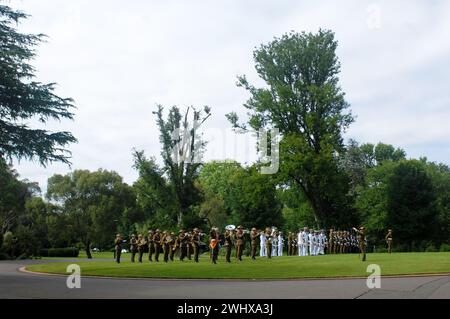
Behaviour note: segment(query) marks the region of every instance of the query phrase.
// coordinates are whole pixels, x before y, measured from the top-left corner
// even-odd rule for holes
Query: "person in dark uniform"
[[[292,233],[291,250],[291,256],[293,256],[297,254],[298,252],[298,236],[294,233]]]
[[[162,243],[161,238],[161,234],[159,229],[157,229],[153,237],[153,241],[155,249],[155,261],[158,262],[159,262],[159,255],[161,251],[161,245]]]
[[[192,260],[193,247],[192,244],[192,234],[190,231],[187,233],[186,242],[186,251],[188,260]]]
[[[197,264],[199,262],[199,258],[200,246],[201,239],[200,232],[198,228],[194,228],[193,233],[191,237],[191,245],[193,249],[194,255],[194,260]]]
[[[329,238],[327,248],[327,254],[332,254],[334,251],[334,231],[335,230],[331,229],[329,231]]]
[[[392,231],[393,230],[389,229],[387,234],[385,238],[387,245],[389,255],[390,254],[392,253],[392,249],[393,239]]]
[[[265,243],[266,245],[266,255],[268,259],[271,259],[272,257],[272,242],[273,238],[272,233],[272,229],[269,227],[267,228],[266,229],[265,235],[266,239]]]
[[[218,239],[213,238],[210,242],[211,255],[211,259],[212,263],[216,264],[217,262],[218,255],[219,249],[219,244]]]
[[[117,263],[120,263],[120,260],[122,248],[122,238],[120,234],[118,234],[116,235],[115,244],[115,259]]]
[[[360,227],[360,229],[359,230],[353,227],[353,230],[358,234],[358,238],[359,244],[360,253],[362,256],[362,260],[363,262],[366,261],[366,245],[365,238],[366,234],[365,231],[365,227]]]
[[[176,236],[174,232],[172,232],[170,233],[171,237],[170,248],[170,252],[169,259],[172,261],[174,261],[174,255],[176,251],[177,245],[177,240]]]
[[[226,262],[231,263],[231,259],[232,241],[232,231],[230,230],[226,230],[224,238],[224,246],[226,250]]]
[[[185,257],[186,259],[187,251],[187,236],[184,230],[180,230],[179,233],[178,239],[178,244],[180,251],[180,261],[184,261]]]
[[[155,251],[155,248],[153,239],[154,235],[154,231],[153,230],[149,230],[148,233],[147,241],[148,245],[149,257],[149,262],[153,262],[152,257]]]
[[[251,258],[254,260],[256,260],[256,256],[258,245],[259,234],[256,228],[252,228],[251,232],[250,232],[251,250]]]
[[[244,247],[244,233],[242,225],[237,228],[236,237],[236,258],[240,261],[242,261],[242,255]]]
[[[165,263],[167,263],[169,259],[170,249],[170,243],[172,239],[169,233],[170,232],[165,231],[162,233],[161,240],[163,251],[163,259]]]
[[[142,260],[145,248],[144,250],[144,248],[147,244],[147,242],[141,233],[140,235],[139,233],[138,238],[137,244],[138,246],[138,255],[139,253],[138,262],[141,263],[142,263]]]
[[[135,261],[135,256],[137,252],[137,240],[135,235],[133,234],[132,234],[130,242],[131,261],[133,264]]]

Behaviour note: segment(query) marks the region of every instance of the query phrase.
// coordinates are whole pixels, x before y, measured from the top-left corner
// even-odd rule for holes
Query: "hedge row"
[[[41,249],[39,254],[43,257],[78,257],[79,253],[79,248],[70,247],[68,248],[57,248]]]

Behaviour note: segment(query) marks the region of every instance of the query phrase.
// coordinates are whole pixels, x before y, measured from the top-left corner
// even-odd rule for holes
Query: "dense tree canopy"
[[[372,236],[381,240],[388,227],[394,229],[396,239],[410,250],[421,241],[432,241],[437,239],[435,235],[440,229],[439,220],[436,204],[437,194],[432,177],[428,172],[427,163],[419,160],[402,160],[397,162],[389,161],[368,170],[366,185],[357,187],[358,195],[356,205],[361,214],[363,222]]]
[[[235,162],[212,162],[204,165],[200,173],[199,182],[206,198],[206,203],[210,204],[211,199],[216,205],[217,211],[209,211],[209,213],[217,219],[217,215],[221,216],[225,213],[227,217],[222,219],[222,228],[226,224],[240,224],[245,227],[257,227],[276,226],[280,227],[284,224],[281,212],[281,204],[276,195],[276,184],[272,177],[273,176],[260,174],[257,166],[252,166],[245,168]],[[216,202],[220,200],[224,202]]]
[[[90,257],[90,248],[93,243],[101,247],[108,247],[119,225],[123,212],[135,206],[135,198],[132,189],[122,181],[122,179],[117,173],[103,170],[99,170],[95,172],[91,172],[84,170],[77,170],[72,173],[65,175],[54,175],[48,181],[47,198],[54,201],[62,207],[62,210],[67,217],[66,229],[77,237],[80,242],[84,244],[88,257]]]

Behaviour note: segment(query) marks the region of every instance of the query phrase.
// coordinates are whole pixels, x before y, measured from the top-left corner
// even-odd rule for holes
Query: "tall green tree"
[[[119,225],[118,224],[124,211],[134,207],[135,203],[135,197],[131,187],[124,183],[121,178],[116,172],[103,170],[92,172],[85,170],[77,170],[72,173],[65,175],[53,175],[48,181],[47,198],[57,203],[61,206],[67,222],[66,229],[84,245],[88,258],[92,258],[90,251],[92,243],[96,245],[100,248],[106,248],[111,247],[114,237]]]
[[[206,144],[200,137],[199,128],[211,115],[210,108],[206,106],[200,110],[192,106],[187,108],[183,115],[176,105],[170,109],[166,120],[163,114],[164,108],[160,105],[155,113],[160,133],[160,142],[162,147],[161,156],[164,164],[160,168],[154,159],[147,160],[142,151],[136,151],[134,155],[135,159],[135,168],[139,171],[140,177],[138,183],[139,197],[153,198],[159,207],[158,211],[165,210],[169,217],[179,226],[183,226],[183,218],[188,215],[192,215],[192,207],[200,202],[200,194],[195,185],[201,163],[201,157]],[[172,205],[165,205],[168,196]]]
[[[29,63],[36,57],[36,46],[44,40],[45,36],[41,34],[36,35],[20,33],[17,28],[20,21],[28,17],[25,13],[14,10],[7,6],[0,4],[0,157],[8,158],[29,159],[37,159],[43,166],[49,162],[58,162],[69,163],[70,153],[65,147],[69,144],[77,141],[70,132],[52,132],[44,129],[32,128],[27,123],[34,119],[44,124],[51,120],[73,119],[73,115],[71,111],[74,107],[72,99],[59,97],[54,93],[55,83],[43,84],[35,80],[35,68]]]
[[[248,125],[254,130],[278,128],[283,137],[280,147],[280,172],[289,181],[297,183],[313,210],[318,226],[349,223],[353,218],[351,207],[351,200],[348,196],[348,179],[338,166],[336,157],[344,151],[342,134],[353,121],[353,117],[347,110],[349,106],[339,85],[340,64],[336,55],[337,42],[332,31],[320,30],[317,34],[292,32],[275,39],[270,43],[261,45],[254,53],[257,74],[265,81],[266,87],[258,88],[250,84],[244,76],[240,77],[238,84],[246,89],[250,94],[250,98],[244,105],[249,112]],[[240,124],[236,113],[226,115],[234,127],[246,128],[247,125]]]

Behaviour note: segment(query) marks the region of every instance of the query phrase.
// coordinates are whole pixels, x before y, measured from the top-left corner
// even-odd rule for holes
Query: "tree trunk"
[[[88,259],[92,259],[92,257],[90,249],[90,242],[88,241],[85,245],[85,251]]]

